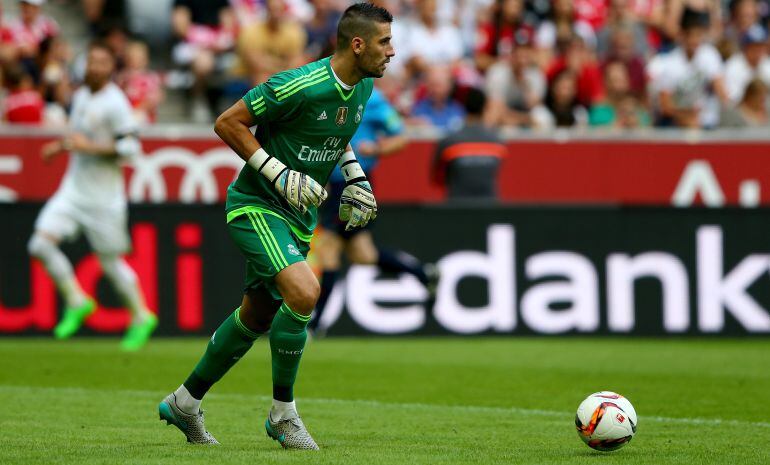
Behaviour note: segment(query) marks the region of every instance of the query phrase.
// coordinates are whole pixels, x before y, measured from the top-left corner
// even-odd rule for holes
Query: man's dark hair
[[[88,50],[89,52],[94,49],[100,49],[106,51],[115,61],[116,57],[114,50],[103,40],[101,39],[95,39],[90,42],[88,46]]]
[[[680,26],[683,31],[688,31],[694,29],[708,29],[710,26],[710,14],[706,11],[698,11],[687,8],[683,12],[680,21]]]
[[[338,24],[337,33],[337,48],[342,49],[346,48],[354,37],[360,37],[367,40],[374,34],[375,30],[374,23],[391,23],[394,17],[384,8],[368,3],[356,3],[345,10]]]
[[[465,108],[467,115],[482,116],[486,103],[486,95],[482,90],[472,87],[467,90],[464,103]]]

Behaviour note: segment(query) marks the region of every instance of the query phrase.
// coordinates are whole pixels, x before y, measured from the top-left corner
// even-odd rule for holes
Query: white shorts
[[[74,241],[82,231],[95,252],[105,254],[123,254],[129,251],[131,247],[127,224],[127,208],[87,208],[77,205],[58,193],[52,197],[45,205],[38,216],[35,225],[35,230],[44,232],[63,241]]]

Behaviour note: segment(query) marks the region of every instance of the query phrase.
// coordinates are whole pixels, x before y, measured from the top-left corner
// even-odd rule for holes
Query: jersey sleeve
[[[286,121],[290,120],[300,112],[304,101],[303,83],[308,79],[301,76],[294,76],[288,73],[280,73],[273,76],[266,82],[258,85],[249,91],[242,99],[246,105],[252,117],[253,123],[257,125],[272,122]]]
[[[130,104],[125,96],[121,93],[116,95],[114,103],[110,108],[109,121],[111,130],[114,137],[120,137],[131,134],[135,135],[138,131],[138,125],[133,115],[133,111]]]
[[[139,126],[133,115],[133,111],[130,104],[125,96],[121,93],[116,93],[114,104],[110,108],[110,112],[108,118],[112,134],[115,141],[116,152],[119,156],[129,158],[138,155],[141,151],[141,145],[138,139]]]

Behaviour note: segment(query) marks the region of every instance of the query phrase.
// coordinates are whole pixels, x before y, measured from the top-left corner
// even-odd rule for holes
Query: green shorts
[[[292,230],[288,222],[276,213],[255,207],[246,209],[239,209],[237,216],[228,215],[228,228],[231,236],[246,258],[247,262],[244,290],[257,289],[264,286],[276,300],[282,299],[275,283],[275,276],[282,270],[292,264],[305,260],[310,248],[310,243],[300,240]]]

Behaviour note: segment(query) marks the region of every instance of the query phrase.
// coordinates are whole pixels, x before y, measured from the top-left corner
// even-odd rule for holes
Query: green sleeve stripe
[[[265,97],[261,96],[260,97],[256,99],[251,101],[250,104],[253,106],[257,105],[263,102]]]
[[[289,81],[280,86],[275,89],[275,94],[290,86],[300,80],[311,78],[313,76],[321,73],[326,71],[326,67],[321,67],[307,74],[300,76]]]
[[[299,314],[286,305],[285,302],[281,304],[280,310],[293,319],[294,319],[300,323],[307,323],[311,320],[311,315],[307,315],[307,316]]]
[[[349,93],[346,97],[343,90],[339,83],[335,83],[335,86],[342,99],[345,101],[347,101],[351,98],[355,91],[355,87],[349,91]]]
[[[254,116],[258,116],[266,112],[266,109],[267,108],[263,107],[258,110],[254,110]]]
[[[244,206],[226,213],[226,222],[229,223],[239,216],[252,212],[258,212],[267,215],[271,215],[284,221],[290,228],[297,238],[304,242],[309,243],[312,239],[312,233],[310,234],[304,232],[295,226],[284,217],[277,213],[265,208],[256,206]]]
[[[256,102],[252,102],[252,108],[255,109],[266,106],[266,102],[263,100],[264,101]]]
[[[260,334],[254,332],[247,328],[243,323],[240,318],[240,313],[241,307],[238,307],[235,311],[233,317],[237,327],[243,334],[250,338],[255,340],[259,338]]]
[[[276,93],[276,97],[279,101],[287,96],[292,95],[298,90],[306,87],[308,83],[315,82],[319,82],[330,77],[328,73],[322,73],[307,79],[301,80],[294,84],[290,87]]]
[[[252,224],[252,226],[256,232],[261,242],[267,253],[268,257],[276,271],[280,271],[282,269],[279,264],[279,263],[275,258],[273,250],[272,251],[271,246],[265,238],[260,225],[256,221],[253,213],[247,213],[247,215]]]
[[[284,100],[287,98],[306,88],[311,87],[319,83],[329,80],[330,76],[328,74],[323,77],[306,83],[295,89],[289,93],[277,98],[280,101]]]
[[[272,232],[269,227],[264,217],[261,213],[254,213],[258,223],[262,225],[264,230],[266,231],[268,240],[272,243],[277,254],[278,261],[282,264],[284,268],[288,266],[288,262],[282,252],[281,248]]]

